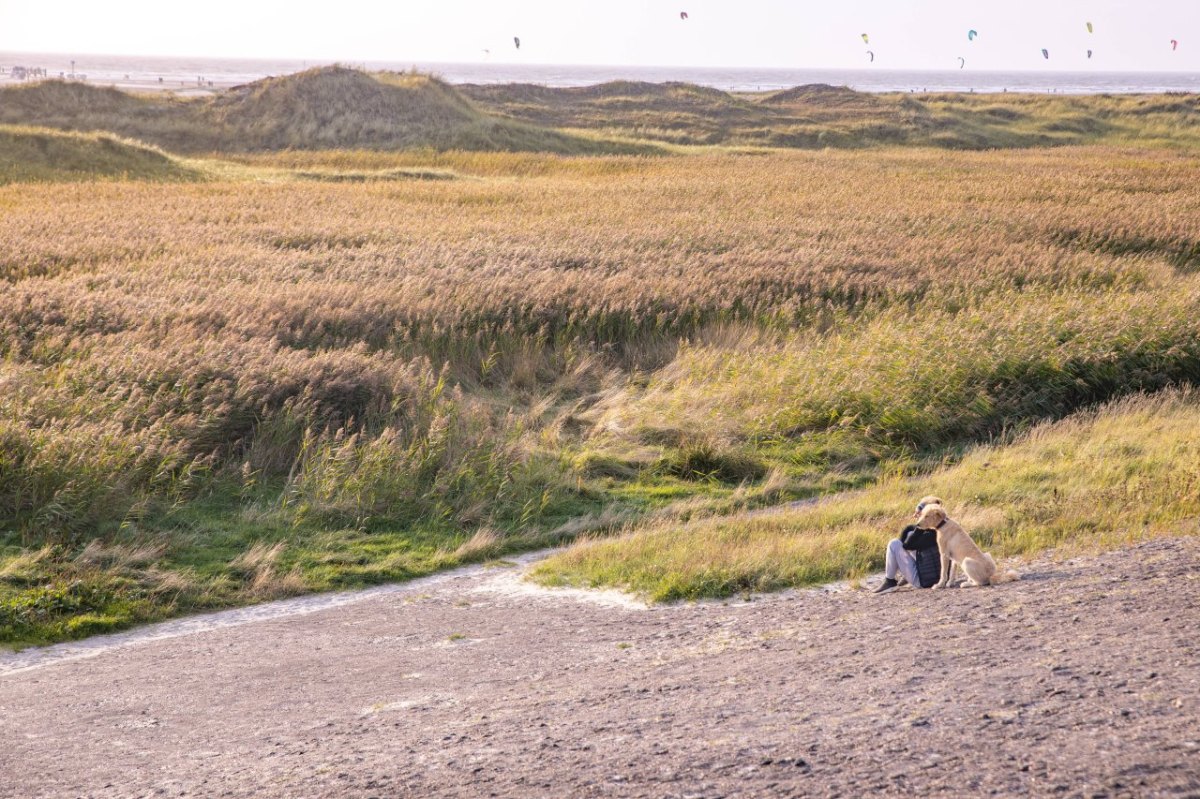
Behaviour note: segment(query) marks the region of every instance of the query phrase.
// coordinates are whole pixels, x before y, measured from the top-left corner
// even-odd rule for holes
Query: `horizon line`
[[[491,65],[499,67],[563,67],[605,69],[648,69],[711,70],[730,71],[737,70],[871,72],[953,73],[966,72],[977,74],[1009,74],[1013,73],[1046,74],[1064,73],[1079,74],[1119,74],[1200,75],[1200,70],[1170,70],[1126,68],[1122,69],[1054,68],[1032,68],[1028,67],[973,69],[880,66],[874,67],[735,65],[589,63],[481,60],[477,61],[438,61],[367,57],[361,58],[282,56],[224,56],[191,54],[187,55],[152,53],[104,53],[100,52],[74,53],[55,51],[29,51],[0,49],[2,55],[53,56],[77,60],[89,57],[114,58],[152,58],[182,60],[236,61],[265,63],[274,62],[295,62],[317,66],[383,64],[394,65],[408,63],[413,67],[432,65],[484,67]]]

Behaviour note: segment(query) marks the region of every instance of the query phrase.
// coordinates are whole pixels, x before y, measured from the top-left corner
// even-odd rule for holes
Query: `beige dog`
[[[919,528],[936,530],[938,547],[941,558],[941,580],[933,588],[945,588],[954,578],[955,566],[961,568],[968,578],[967,586],[982,586],[1020,579],[1014,571],[1000,572],[991,556],[982,552],[962,527],[948,516],[940,503],[927,503],[916,523]]]

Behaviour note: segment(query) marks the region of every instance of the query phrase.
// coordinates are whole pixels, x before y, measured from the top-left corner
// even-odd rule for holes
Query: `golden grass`
[[[809,330],[783,335],[751,331],[711,343],[683,346],[672,363],[657,371],[646,386],[609,401],[596,421],[615,440],[662,440],[677,436],[713,442],[800,440],[810,433],[831,430],[882,446],[926,447],[984,436],[1028,419],[1052,417],[1127,389],[1150,390],[1191,379],[1200,361],[1200,280],[1186,276],[1165,279],[1162,286],[1065,293],[1044,288],[985,292],[949,313],[934,294],[899,313],[892,307],[838,323],[824,333]]]
[[[21,575],[50,575],[47,589],[0,577],[0,636],[59,637],[78,633],[65,619],[119,605],[104,624],[155,617],[175,605],[228,604],[277,593],[390,579],[613,526],[679,499],[670,519],[698,518],[910,472],[931,457],[1123,394],[1200,380],[1198,163],[1171,149],[1090,147],[1041,151],[956,153],[910,149],[567,159],[506,153],[286,153],[209,166],[205,183],[121,182],[0,186],[0,547],[0,573],[17,558]],[[837,574],[869,566],[879,534],[867,528],[847,537]],[[407,174],[450,169],[454,180],[304,180],[296,173],[335,175]],[[718,547],[703,585],[738,584]],[[286,543],[260,570],[240,555],[259,542]],[[833,574],[811,550],[805,572],[779,578],[788,584]],[[162,544],[167,550],[149,566],[128,560],[141,546]],[[104,548],[75,561],[94,538]]]
[[[525,85],[464,86],[460,89],[484,109],[536,124],[576,130],[589,129],[598,135],[677,144],[819,148],[855,148],[900,144],[960,149],[1056,146],[1118,141],[1191,148],[1200,143],[1195,122],[1200,106],[1196,96],[1073,96],[1034,94],[869,94],[826,85],[799,86],[779,92],[732,94],[709,88],[679,83],[658,84],[617,81],[591,87],[553,88]]]
[[[916,498],[931,493],[945,498],[950,512],[986,550],[1000,557],[1034,554],[1053,546],[1092,551],[1163,534],[1200,534],[1200,441],[1194,433],[1200,425],[1200,397],[1192,389],[1124,399],[1102,408],[1038,427],[1012,443],[977,447],[958,463],[921,476],[889,478],[868,489],[831,497],[813,506],[764,516],[709,519],[682,525],[670,522],[650,523],[616,538],[583,540],[534,568],[534,577],[547,585],[618,586],[660,601],[712,597],[858,578],[882,567],[885,543],[906,523]]]
[[[596,136],[581,137],[490,114],[476,107],[455,88],[430,75],[411,73],[375,73],[333,66],[258,81],[209,97],[184,100],[165,94],[139,96],[79,83],[50,80],[28,85],[0,88],[0,123],[40,125],[68,130],[107,131],[149,142],[183,154],[219,150],[227,152],[344,147],[403,149],[426,147],[443,150],[518,151],[571,153],[652,152],[652,146],[609,143]]]
[[[494,503],[514,471],[542,480],[537,450],[556,446],[566,427],[628,428],[657,446],[675,425],[703,433],[701,447],[851,428],[884,444],[921,445],[984,434],[1015,419],[1052,415],[1125,390],[1154,387],[1134,374],[1103,375],[1106,346],[1146,360],[1133,365],[1187,378],[1193,365],[1196,247],[1200,239],[1195,160],[1166,151],[1085,149],[1019,153],[780,153],[764,158],[585,159],[568,170],[534,175],[510,155],[489,157],[494,168],[515,163],[523,178],[366,184],[107,184],[83,192],[46,185],[0,188],[0,238],[9,243],[1,263],[0,330],[3,430],[17,478],[4,504],[21,529],[88,531],[126,495],[186,496],[215,469],[246,464],[259,481],[288,474],[294,507],[326,507],[353,521],[407,508],[440,508],[474,526],[481,489]],[[621,384],[621,369],[656,368],[673,360],[680,339],[693,340],[666,369],[598,406],[610,416],[545,414],[564,398]],[[907,380],[929,351],[949,352],[956,397],[920,406],[934,386]],[[1039,379],[1039,368],[1062,378],[1044,406],[1005,398]],[[546,424],[558,418],[548,438],[517,443],[521,431]],[[389,475],[375,463],[396,458],[422,467]],[[536,412],[528,419],[503,415],[512,402]],[[461,169],[482,155],[435,161]],[[512,499],[516,515],[533,498]],[[750,461],[730,472],[759,473]]]
[[[278,562],[286,547],[284,541],[269,545],[258,541],[230,563],[230,570],[232,574],[241,578],[243,582],[242,593],[248,598],[254,600],[263,600],[283,597],[305,592],[307,587],[303,578],[297,570],[281,572]]]

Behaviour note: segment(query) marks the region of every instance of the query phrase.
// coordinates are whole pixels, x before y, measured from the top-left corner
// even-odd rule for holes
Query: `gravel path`
[[[847,589],[792,592],[749,601],[646,608],[618,594],[547,591],[520,583],[519,568],[475,568],[330,604],[269,606],[223,624],[198,619],[64,647],[0,655],[0,796],[452,797],[1073,796],[1200,796],[1200,538],[1159,540],[1098,557],[1025,563],[1021,582],[979,590],[903,591],[881,597]]]

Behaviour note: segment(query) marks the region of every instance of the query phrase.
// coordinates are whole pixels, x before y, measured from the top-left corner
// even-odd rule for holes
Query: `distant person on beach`
[[[872,592],[877,594],[888,593],[900,587],[902,579],[915,588],[928,588],[936,584],[940,578],[940,560],[937,547],[936,530],[920,530],[915,524],[910,524],[903,529],[897,538],[891,540],[887,547],[885,561],[885,580]],[[940,497],[926,496],[917,504],[915,516],[920,516],[927,505],[942,504]]]

